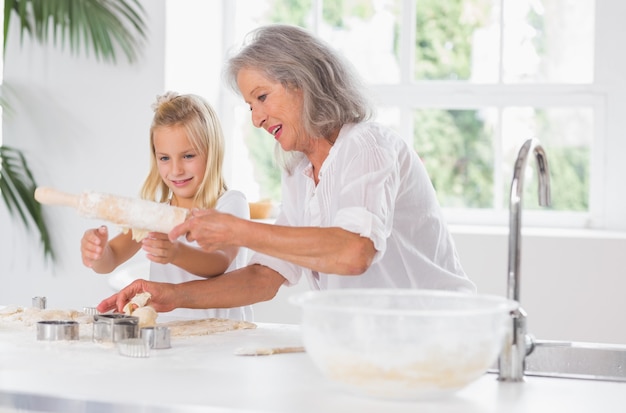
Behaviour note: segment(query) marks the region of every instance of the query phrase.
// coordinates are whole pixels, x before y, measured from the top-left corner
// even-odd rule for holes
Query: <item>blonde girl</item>
[[[150,145],[151,153],[150,170],[141,191],[141,198],[189,209],[213,209],[245,219],[249,219],[249,209],[246,198],[240,191],[228,190],[222,172],[224,153],[224,139],[220,123],[213,108],[198,95],[169,92],[158,97],[153,107],[155,113],[150,130]],[[86,230],[81,242],[81,252],[83,263],[98,273],[109,273],[143,249],[150,263],[149,280],[172,283],[177,283],[210,278],[245,265],[246,248],[227,246],[208,252],[202,250],[193,242],[186,241],[184,237],[170,242],[167,234],[151,233],[133,236],[132,232],[121,233],[109,241],[107,226]],[[187,318],[208,318],[213,317],[251,320],[252,308],[246,307],[193,310],[182,308],[169,312],[168,316]]]

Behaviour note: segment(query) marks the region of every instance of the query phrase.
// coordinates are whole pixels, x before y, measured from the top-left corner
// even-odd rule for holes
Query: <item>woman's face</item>
[[[161,178],[173,193],[173,204],[180,207],[190,208],[194,207],[193,200],[201,185],[206,169],[207,158],[196,151],[189,141],[185,128],[179,125],[173,126],[161,126],[153,129],[153,140],[156,161]]]
[[[237,84],[244,99],[250,107],[252,120],[255,127],[262,128],[272,135],[285,151],[300,151],[305,152],[310,140],[304,135],[301,118],[302,108],[302,94],[300,90],[287,89],[277,82],[267,79],[260,71],[252,69],[241,69],[237,76]]]

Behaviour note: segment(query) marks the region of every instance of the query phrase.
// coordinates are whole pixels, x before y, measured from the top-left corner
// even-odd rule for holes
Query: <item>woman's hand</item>
[[[208,252],[214,251],[228,246],[237,245],[233,240],[236,224],[240,219],[229,214],[221,213],[213,209],[207,210],[200,210],[194,209],[190,218],[183,223],[175,227],[169,234],[169,240],[176,240],[181,236],[186,234],[186,239],[191,242],[196,241],[201,248]]]
[[[192,210],[192,216],[169,232],[170,241],[186,234],[187,240],[194,241],[205,251],[210,252],[230,246],[246,247],[256,252],[269,255],[318,272],[342,275],[360,275],[367,271],[374,259],[376,252],[373,241],[369,238],[339,227],[300,227],[276,224],[265,224],[242,219],[212,210]]]
[[[81,255],[83,264],[89,268],[93,267],[94,263],[102,259],[108,240],[108,230],[106,226],[100,226],[99,228],[86,230],[81,240]]]
[[[167,234],[154,232],[151,232],[142,242],[142,248],[146,253],[149,260],[157,263],[164,264],[173,263],[178,254],[180,244],[176,241],[170,241]]]
[[[176,308],[174,284],[153,282],[141,279],[138,279],[117,293],[104,300],[97,306],[97,310],[101,313],[105,313],[111,311],[123,312],[124,306],[136,295],[145,292],[151,293],[151,297],[147,304],[154,308],[158,312],[167,312]]]

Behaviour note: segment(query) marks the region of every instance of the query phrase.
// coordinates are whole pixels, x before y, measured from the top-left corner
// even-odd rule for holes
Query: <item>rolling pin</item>
[[[42,204],[67,206],[75,208],[80,215],[86,218],[99,219],[107,221],[125,228],[146,231],[168,233],[176,226],[184,222],[189,212],[187,209],[141,199],[136,199],[95,192],[86,191],[78,195],[65,193],[48,187],[38,187],[35,191],[34,198]]]

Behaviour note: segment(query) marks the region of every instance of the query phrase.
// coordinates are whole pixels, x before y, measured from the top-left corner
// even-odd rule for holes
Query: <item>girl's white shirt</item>
[[[169,317],[192,319],[217,318],[225,318],[238,320],[253,321],[253,311],[251,306],[222,309],[190,309],[180,308],[162,314]],[[151,262],[149,279],[153,281],[173,283],[180,283],[188,281],[205,279],[201,277],[196,276],[173,264],[161,264]],[[228,213],[244,219],[250,219],[249,206],[245,195],[241,192],[234,190],[227,190],[218,200],[215,209],[221,212]],[[247,261],[247,248],[240,248],[239,252],[226,271],[227,272],[243,267]],[[198,247],[196,242],[188,242],[184,236],[179,238],[179,242],[183,242],[189,245]]]
[[[268,266],[284,276],[286,285],[295,285],[304,274],[312,289],[363,288],[409,288],[454,290],[476,292],[476,287],[463,271],[452,239],[448,231],[433,187],[423,163],[415,151],[392,130],[373,122],[344,125],[319,172],[319,184],[315,186],[311,163],[305,157],[290,174],[283,172],[281,212],[276,221],[276,225],[330,227],[339,227],[371,239],[377,252],[371,266],[360,276],[349,276],[321,273],[264,254],[254,253],[248,263]]]

